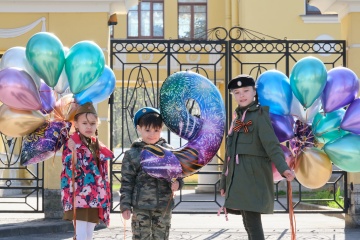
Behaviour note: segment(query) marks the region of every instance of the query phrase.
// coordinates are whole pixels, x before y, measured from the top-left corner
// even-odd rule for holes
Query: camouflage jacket
[[[134,208],[150,210],[164,210],[168,207],[173,207],[174,203],[171,187],[171,183],[163,179],[154,178],[144,172],[141,167],[140,162],[140,154],[146,143],[138,139],[131,146],[130,150],[126,151],[122,163],[121,174],[122,172],[120,194],[120,211],[131,210]],[[160,145],[167,148],[172,148],[164,139],[160,139],[156,144]],[[183,183],[182,179],[178,179],[180,188],[182,187]]]

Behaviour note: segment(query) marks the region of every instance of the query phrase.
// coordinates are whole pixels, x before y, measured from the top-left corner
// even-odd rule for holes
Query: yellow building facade
[[[183,3],[206,3],[206,30],[221,27],[228,30],[235,26],[239,26],[248,30],[278,39],[297,40],[346,40],[346,56],[347,67],[354,71],[359,77],[360,67],[358,63],[360,54],[360,34],[358,30],[360,26],[360,1],[324,0],[310,0],[309,4],[318,8],[323,15],[307,14],[307,6],[305,0],[281,0],[275,1],[253,0],[220,0],[195,1],[188,0]],[[53,0],[35,1],[24,0],[20,1],[2,0],[0,4],[0,54],[13,47],[20,46],[25,47],[31,36],[40,31],[45,31],[53,33],[62,41],[63,45],[69,48],[79,41],[90,40],[98,44],[103,51],[108,65],[110,64],[110,39],[128,39],[129,26],[127,13],[141,1],[133,0],[103,1],[87,0],[57,1]],[[175,0],[163,0],[163,39],[178,39],[179,35],[179,2]],[[60,152],[54,161],[45,161],[44,189],[58,190],[60,186],[59,176],[61,171]],[[99,116],[102,121],[99,131],[101,141],[110,146],[109,108],[108,101],[97,104]],[[358,186],[351,199],[356,202],[355,193],[360,192],[360,185],[359,174],[352,174],[348,175],[348,181]],[[109,17],[116,13],[116,25],[108,25]],[[217,85],[225,98],[225,83],[220,81]],[[360,214],[355,209],[356,203],[351,210],[349,222],[354,222],[351,216]],[[120,87],[121,77],[119,69],[114,69],[118,83]],[[231,76],[239,74],[239,68],[233,67]],[[223,68],[219,73],[219,79],[225,79],[225,73]],[[250,40],[253,36],[249,35],[241,38]],[[224,155],[224,146],[220,152]],[[258,61],[266,61],[266,59],[258,59]],[[4,176],[9,173],[3,171]],[[326,55],[322,60],[326,61]],[[165,79],[166,75],[160,76]],[[247,56],[243,58],[253,58]]]

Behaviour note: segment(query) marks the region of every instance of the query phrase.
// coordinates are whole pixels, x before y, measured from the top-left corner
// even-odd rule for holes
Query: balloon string
[[[287,187],[288,197],[289,215],[291,231],[291,240],[296,240],[296,221],[293,206],[293,202],[292,189],[291,182],[289,181],[287,181]]]
[[[174,197],[175,199],[176,194],[173,190],[172,193],[169,198],[166,208],[163,215],[164,218],[167,213],[168,209],[170,205],[170,201],[171,202]]]

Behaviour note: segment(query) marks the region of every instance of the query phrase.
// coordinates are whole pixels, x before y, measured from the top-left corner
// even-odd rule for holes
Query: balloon
[[[65,56],[62,43],[55,35],[47,32],[40,32],[35,34],[31,37],[27,43],[26,48],[26,57],[29,62],[39,77],[45,81],[48,86],[53,87],[57,84],[58,80],[64,66]]]
[[[292,98],[292,91],[289,82],[289,80],[286,75],[281,72],[277,70],[269,70],[260,75],[257,81],[257,91],[259,103],[264,106],[270,106],[270,113],[281,115],[286,115],[290,114],[290,110]]]
[[[69,131],[72,123],[61,121],[62,122],[53,121],[51,122],[46,122],[32,133],[24,137],[22,144],[22,149],[21,153],[20,160],[21,165],[26,166],[31,164],[35,164],[46,160],[52,156],[55,156],[55,152],[59,150],[65,142],[69,135]]]
[[[324,145],[324,150],[334,164],[341,169],[348,172],[360,172],[360,136],[353,134],[348,134],[338,139],[327,143]]]
[[[289,141],[291,148],[295,155],[296,155],[306,147],[311,147],[315,145],[314,142],[314,137],[311,125],[309,125],[300,121],[301,120],[296,120],[295,123],[294,131],[295,137],[289,140]]]
[[[75,101],[73,97],[73,94],[67,94],[59,99],[55,104],[54,111],[54,119],[58,121],[73,121],[76,110],[78,107],[79,106]]]
[[[327,82],[324,90],[321,96],[324,112],[331,112],[338,109],[343,107],[351,103],[356,97],[359,90],[359,84],[358,79],[355,73],[351,70],[347,68],[343,67],[337,67],[328,71],[327,78]]]
[[[274,131],[280,143],[290,139],[294,137],[293,126],[294,128],[294,121],[292,116],[288,115],[282,116],[284,115],[279,115],[270,113],[270,117],[272,125],[274,129]]]
[[[42,81],[41,86],[39,91],[42,104],[41,112],[45,114],[52,112],[55,106],[56,99],[53,91],[49,86]]]
[[[69,51],[66,58],[65,63],[65,70],[68,78],[70,89],[72,93],[76,94],[86,89],[95,83],[98,78],[102,73],[105,65],[105,59],[103,53],[101,49],[98,45],[93,42],[89,41],[81,41],[72,46]]]
[[[26,135],[32,132],[37,128],[42,125],[45,121],[45,116],[39,111],[28,111],[18,110],[10,108],[6,105],[0,105],[0,132],[8,136],[15,137],[21,137]]]
[[[315,117],[312,124],[313,132],[315,137],[317,141],[324,143],[328,142],[329,141],[342,136],[346,134],[346,132],[340,129],[340,124],[342,120],[345,113],[345,109],[341,109],[328,113],[324,114],[322,113],[318,113]]]
[[[67,77],[65,69],[65,64],[64,66],[61,73],[57,83],[55,87],[54,88],[55,91],[60,94],[63,94],[69,87],[68,77]],[[65,47],[64,46],[64,50],[65,56],[68,53],[69,49]]]
[[[26,71],[31,77],[37,87],[38,88],[39,88],[41,84],[40,79],[35,72],[26,58],[26,49],[23,47],[14,47],[9,49],[3,54],[3,55],[0,62],[0,70],[7,68],[14,67],[16,67]]]
[[[295,175],[297,179],[301,184],[307,188],[312,189],[320,188],[326,184],[330,178],[332,174],[332,164],[328,156],[324,152],[319,149],[312,147],[308,148],[303,148],[303,150],[296,159],[296,163],[294,169]]]
[[[347,109],[340,125],[340,128],[344,130],[349,131],[356,134],[360,134],[360,117],[359,119],[360,113],[360,99],[355,99],[349,106]]]
[[[111,68],[107,66],[105,66],[103,72],[96,82],[91,86],[83,91],[79,93],[74,96],[75,99],[78,104],[82,105],[87,102],[98,103],[106,99],[111,95],[115,88],[116,79],[114,74]]]
[[[37,88],[33,80],[29,74],[25,71],[21,69],[10,67],[12,68],[7,68],[0,71],[0,101],[1,101],[10,107],[15,108],[19,110],[40,110],[42,106],[40,96]]]
[[[309,108],[314,102],[321,94],[325,87],[327,78],[327,72],[325,66],[322,61],[312,56],[303,58],[296,63],[293,68],[290,75],[290,85],[293,92],[295,96],[299,101],[305,108]]]
[[[166,175],[161,177],[168,180],[173,178],[189,176],[199,170],[212,160],[220,147],[224,132],[226,116],[224,103],[220,93],[216,86],[208,79],[199,74],[189,71],[180,71],[169,76],[162,85],[160,92],[160,111],[164,122],[171,131],[188,141],[185,145],[177,149],[169,151],[158,146],[147,148],[141,152],[141,165],[145,172],[152,175],[152,170],[157,168],[162,169],[169,167],[177,169],[175,165],[168,166],[169,161],[166,156],[175,155],[182,168],[181,174],[170,176]],[[199,105],[201,115],[197,117],[191,115],[186,107],[186,101],[193,98]]]
[[[313,119],[315,116],[320,110],[322,105],[321,104],[321,98],[316,99],[315,101],[309,108],[305,109],[304,108],[299,101],[294,95],[292,99],[291,111],[291,115],[292,115],[297,119],[303,122],[308,124],[312,124]]]
[[[285,158],[286,162],[291,170],[292,168],[292,167],[294,163],[295,159],[293,155],[290,150],[286,147],[282,145],[280,145],[284,153]],[[273,176],[274,182],[281,181],[283,179],[284,179],[280,173],[277,170],[274,163],[271,163],[272,167]]]

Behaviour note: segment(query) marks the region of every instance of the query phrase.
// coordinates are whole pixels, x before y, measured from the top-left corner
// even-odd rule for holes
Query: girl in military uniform
[[[243,219],[243,223],[250,240],[265,240],[261,219],[261,213],[273,213],[274,203],[274,197],[273,176],[271,162],[273,162],[280,173],[289,181],[294,180],[294,173],[289,169],[279,142],[274,132],[269,115],[269,108],[258,104],[256,96],[255,81],[250,75],[240,75],[229,82],[228,87],[238,106],[235,111],[233,120],[227,137],[226,156],[221,177],[220,190],[221,195],[226,197],[224,207],[228,213],[241,214]]]
[[[162,119],[158,110],[150,107],[145,107],[140,109],[135,113],[134,120],[134,124],[140,136],[140,138],[133,142],[130,150],[126,151],[122,163],[121,174],[122,172],[120,195],[120,210],[124,219],[128,220],[132,214],[132,239],[140,240],[164,240],[169,239],[169,233],[171,222],[172,210],[174,203],[173,196],[173,192],[181,188],[183,184],[183,180],[179,179],[171,183],[164,179],[153,178],[142,170],[140,163],[140,154],[144,146],[150,144],[156,144],[168,148],[172,148],[164,139],[160,137],[163,125]]]

